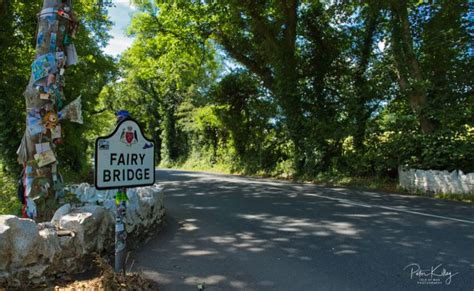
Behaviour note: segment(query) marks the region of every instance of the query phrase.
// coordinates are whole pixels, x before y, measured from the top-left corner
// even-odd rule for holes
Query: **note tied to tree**
[[[97,189],[108,189],[126,187],[135,187],[153,185],[155,181],[154,145],[153,142],[145,138],[142,130],[138,123],[131,119],[127,119],[118,124],[112,135],[104,137],[100,137],[96,139],[95,155],[95,185]]]

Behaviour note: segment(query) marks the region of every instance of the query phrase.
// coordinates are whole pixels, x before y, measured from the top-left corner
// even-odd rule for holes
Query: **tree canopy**
[[[137,10],[128,31],[135,39],[133,45],[115,61],[99,50],[108,40],[107,30],[110,26],[106,13],[89,1],[76,1],[83,26],[76,42],[82,62],[67,75],[69,95],[83,95],[86,126],[67,130],[68,146],[63,149],[64,162],[77,170],[84,165],[85,153],[90,151],[93,137],[112,126],[111,115],[115,110],[126,109],[145,126],[157,145],[157,159],[164,165],[213,166],[235,172],[316,178],[319,174],[395,177],[399,166],[432,169],[474,171],[474,131],[473,56],[468,53],[471,42],[468,4],[466,0],[312,1],[299,0],[225,1],[199,1],[187,0],[165,1],[133,0]],[[1,158],[9,165],[14,165],[13,156],[21,136],[24,110],[21,94],[28,77],[35,31],[35,16],[39,3],[24,4],[20,1],[0,1],[0,85],[2,121]]]
[[[324,172],[340,172],[352,175],[396,175],[397,167],[406,165],[419,168],[473,171],[473,57],[468,55],[469,41],[466,1],[361,1],[180,1],[134,1],[140,12],[135,16],[130,32],[138,36],[134,45],[122,58],[123,80],[137,82],[136,71],[146,70],[148,82],[158,82],[165,90],[153,97],[155,104],[168,103],[154,119],[161,139],[163,153],[175,153],[166,157],[167,161],[224,164],[237,171],[298,175],[312,177]],[[181,67],[184,60],[196,65],[192,74]],[[189,51],[201,56],[201,62],[189,61]],[[197,78],[196,73],[206,71],[205,78]],[[178,85],[187,83],[183,88],[191,90],[177,90]],[[166,46],[166,59],[161,53]],[[148,95],[156,90],[145,90]],[[175,98],[168,97],[174,91]]]

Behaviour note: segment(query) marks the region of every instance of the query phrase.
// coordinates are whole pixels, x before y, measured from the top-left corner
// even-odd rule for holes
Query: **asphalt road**
[[[167,210],[167,224],[163,231],[132,253],[133,271],[141,270],[148,277],[158,282],[164,290],[198,290],[198,285],[204,284],[205,290],[467,290],[474,291],[474,207],[466,204],[416,197],[341,188],[329,188],[306,184],[297,184],[278,181],[194,172],[158,170],[158,183],[165,185],[165,203]]]

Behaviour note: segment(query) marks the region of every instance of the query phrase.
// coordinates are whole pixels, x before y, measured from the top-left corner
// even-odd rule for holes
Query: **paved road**
[[[157,281],[166,290],[198,290],[197,285],[203,283],[206,290],[467,290],[474,291],[474,208],[469,205],[426,198],[396,195],[341,188],[328,188],[318,186],[204,173],[167,170],[158,170],[159,183],[165,185],[165,200],[168,221],[165,229],[132,255],[134,261],[133,270],[142,270],[150,278]],[[413,263],[426,270],[426,276],[416,277],[416,265],[405,267]],[[433,266],[435,276],[429,275]],[[432,276],[431,285],[426,285]]]

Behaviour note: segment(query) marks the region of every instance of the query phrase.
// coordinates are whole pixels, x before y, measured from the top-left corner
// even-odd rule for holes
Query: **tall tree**
[[[298,71],[298,57],[296,41],[297,35],[299,0],[289,1],[229,1],[224,7],[226,12],[220,20],[223,24],[212,34],[231,56],[248,68],[253,73],[260,77],[265,87],[271,91],[276,97],[285,114],[289,135],[295,147],[295,168],[300,172],[305,164],[304,155],[305,150],[304,141],[305,124],[303,120],[301,101],[298,85],[299,78]]]
[[[427,114],[427,110],[428,98],[426,90],[426,80],[418,59],[414,49],[413,35],[411,24],[409,19],[408,6],[409,1],[405,0],[390,1],[390,7],[392,14],[392,41],[394,58],[396,65],[398,76],[398,82],[401,90],[408,98],[411,108],[418,118],[422,132],[426,134],[432,133],[437,127],[436,123]]]
[[[206,89],[216,76],[216,66],[214,50],[208,41],[197,42],[197,41],[183,42],[182,37],[187,38],[186,34],[159,33],[161,27],[157,25],[154,9],[147,3],[139,7],[140,12],[135,15],[129,30],[136,38],[131,48],[124,53],[120,63],[122,70],[123,81],[114,86],[123,88],[116,99],[122,106],[133,107],[132,113],[150,125],[150,129],[154,136],[157,145],[161,145],[161,151],[158,155],[163,162],[175,162],[179,156],[186,152],[185,143],[177,125],[177,112],[180,104],[186,101],[198,103]]]
[[[55,200],[54,194],[61,189],[57,158],[54,149],[61,139],[62,135],[59,119],[61,112],[64,119],[69,118],[76,122],[82,123],[80,104],[69,105],[70,110],[62,111],[65,99],[63,89],[65,68],[77,63],[77,52],[70,39],[75,35],[77,23],[72,12],[71,1],[64,2],[59,0],[44,0],[42,9],[39,13],[35,60],[32,65],[32,71],[29,83],[24,93],[27,112],[26,129],[18,153],[18,160],[24,167],[23,178],[25,202],[25,215],[31,218],[36,217],[36,207],[33,199],[43,198],[46,204]],[[52,210],[52,205],[48,204],[41,211]]]
[[[264,86],[276,96],[285,115],[289,135],[296,149],[296,167],[301,169],[304,163],[304,126],[300,95],[298,91],[298,55],[296,42],[300,3],[298,0],[284,1],[213,1],[209,3],[183,0],[171,3],[159,1],[159,13],[153,14],[157,33],[171,34],[179,36],[185,40],[200,38],[212,38],[220,44],[228,54],[260,78]],[[134,1],[139,5],[150,7],[146,1]],[[181,19],[175,19],[178,14]]]
[[[42,2],[34,1],[25,5],[24,1],[10,0],[1,2],[0,33],[0,93],[3,96],[0,101],[0,112],[3,116],[0,125],[3,129],[0,133],[0,157],[2,166],[7,167],[11,176],[16,176],[19,170],[17,159],[16,152],[25,129],[25,101],[20,98],[31,74],[31,65],[33,60],[44,52],[49,53],[56,44],[55,59],[62,56],[57,54],[61,48],[70,41],[69,35],[65,42],[60,32],[56,32],[56,43],[44,29],[38,33],[38,13],[42,8]],[[66,123],[62,124],[63,133],[61,138],[69,146],[57,147],[57,159],[61,161],[61,168],[73,169],[78,175],[88,171],[88,145],[92,139],[90,132],[99,126],[92,122],[91,118],[96,106],[96,101],[103,85],[109,80],[114,70],[114,66],[112,58],[104,56],[99,46],[108,40],[107,30],[111,25],[104,10],[91,1],[77,1],[74,6],[76,15],[82,20],[83,26],[78,31],[75,41],[79,55],[85,56],[76,67],[68,67],[61,77],[55,76],[59,84],[59,91],[54,92],[66,97],[70,101],[75,97],[82,95],[84,113],[84,119],[88,125],[82,127]],[[30,87],[26,94],[32,105],[37,104],[46,106],[40,112],[40,117],[52,110],[46,99],[35,100],[40,99],[36,94],[37,89],[42,87],[44,92],[44,78],[38,82],[37,86]],[[66,105],[68,101],[55,99],[54,110]],[[63,20],[71,14],[67,13],[57,17],[59,29]],[[56,23],[51,15],[47,15],[52,30],[56,29]],[[39,179],[35,184],[41,186],[47,186],[44,179]],[[68,86],[61,90],[64,85],[64,77],[66,77]],[[43,175],[48,166],[38,172]],[[26,160],[27,155],[23,152],[22,161]],[[36,52],[37,46],[41,48],[42,52]],[[48,183],[52,193],[53,183]],[[50,83],[58,84],[51,77]],[[60,75],[59,67],[55,72]],[[46,139],[48,133],[42,135]],[[57,2],[48,1],[49,4]],[[35,150],[37,145],[32,145]],[[85,82],[89,85],[84,87]],[[45,93],[42,97],[47,98]],[[64,3],[71,1],[60,1]],[[48,128],[53,124],[49,123]]]
[[[371,111],[367,107],[367,102],[374,98],[374,93],[371,89],[365,76],[373,50],[373,48],[377,25],[380,21],[380,9],[376,1],[374,1],[365,7],[364,32],[366,33],[360,39],[358,46],[358,62],[354,74],[354,85],[356,93],[355,107],[353,112],[350,112],[355,118],[354,146],[356,150],[363,151],[366,128],[368,119],[370,118]]]
[[[466,106],[472,98],[472,78],[468,78],[472,59],[468,59],[463,51],[468,43],[462,18],[466,12],[464,0],[425,2],[413,0],[393,1],[283,1],[275,0],[253,1],[193,1],[189,0],[167,1],[136,0],[135,3],[143,13],[136,21],[141,23],[139,33],[149,39],[174,40],[172,48],[199,47],[203,48],[216,47],[218,52],[223,52],[258,77],[264,97],[275,101],[276,107],[269,115],[258,113],[266,118],[283,142],[281,156],[273,165],[289,167],[286,158],[290,157],[297,172],[315,176],[321,172],[347,170],[357,174],[390,171],[402,163],[417,165],[447,165],[448,159],[432,158],[433,147],[421,147],[424,142],[448,147],[445,138],[460,141],[466,136],[472,116],[472,106]],[[203,90],[189,98],[183,98],[183,87],[193,82],[177,82],[179,90],[159,91],[160,100],[192,100],[200,117],[203,127],[193,131],[197,136],[189,137],[191,144],[197,140],[207,140],[215,147],[226,148],[225,144],[241,129],[216,118],[224,114],[240,116],[238,111],[222,109],[233,103],[222,102],[217,105],[204,97],[209,93]],[[183,59],[183,54],[176,54],[172,65],[167,64],[169,58],[159,58],[162,62],[151,62],[150,57],[162,56],[162,47],[155,44],[136,56],[136,66],[150,67],[160,72],[163,68],[173,76]],[[223,86],[226,98],[246,99],[229,91],[236,90],[238,78],[226,78],[222,72]],[[146,83],[169,81],[174,79],[147,72],[141,80]],[[166,118],[179,124],[186,124],[179,112],[173,119],[171,114]],[[393,158],[384,159],[384,150],[393,153]],[[172,99],[167,95],[170,91],[179,93]],[[241,142],[236,152],[245,152]],[[175,130],[166,130],[162,136],[170,135]],[[159,88],[174,88],[157,84]],[[456,157],[452,162],[461,165]]]

